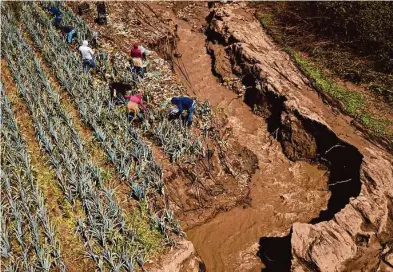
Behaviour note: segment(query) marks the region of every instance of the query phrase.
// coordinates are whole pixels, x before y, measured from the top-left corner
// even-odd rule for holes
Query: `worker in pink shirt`
[[[135,95],[124,95],[124,98],[130,102],[127,103],[128,113],[128,117],[130,121],[136,117],[137,117],[141,120],[143,119],[143,115],[140,112],[140,106],[144,112],[148,109],[147,108],[144,104],[142,100],[142,95],[143,94],[139,93]]]

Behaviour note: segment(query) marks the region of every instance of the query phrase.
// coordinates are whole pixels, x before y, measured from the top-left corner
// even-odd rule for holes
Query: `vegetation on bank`
[[[393,123],[392,119],[393,91],[393,77],[391,73],[393,69],[393,26],[390,22],[393,17],[393,3],[381,3],[379,4],[358,2],[354,3],[322,2],[307,2],[297,3],[278,2],[253,4],[257,9],[256,16],[268,32],[291,56],[300,69],[308,76],[315,88],[340,104],[342,110],[353,117],[367,129],[372,136],[383,138],[387,141],[389,146],[393,147]],[[367,86],[366,91],[352,90],[336,78]],[[375,10],[380,10],[386,17],[382,17]]]

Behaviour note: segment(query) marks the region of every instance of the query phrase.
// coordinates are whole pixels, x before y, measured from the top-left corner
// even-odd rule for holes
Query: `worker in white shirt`
[[[82,44],[79,48],[79,50],[81,54],[83,62],[84,71],[87,72],[92,68],[95,69],[96,67],[96,65],[93,58],[94,52],[88,45],[88,41],[84,40]]]

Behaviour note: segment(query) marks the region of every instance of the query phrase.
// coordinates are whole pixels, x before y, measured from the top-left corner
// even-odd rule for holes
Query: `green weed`
[[[162,235],[158,229],[151,227],[149,213],[147,204],[145,202],[141,202],[139,207],[134,210],[132,214],[131,214],[126,218],[127,224],[132,226],[132,229],[139,241],[143,245],[142,247],[144,256],[148,258],[153,255],[157,253],[162,252],[164,248],[164,244],[162,242]]]
[[[380,119],[378,118],[372,117],[370,113],[367,112],[362,114],[359,117],[360,122],[368,129],[369,129],[379,136],[389,136],[393,141],[393,132],[389,130],[389,127],[393,124],[387,120]]]
[[[256,12],[256,17],[264,27],[269,35],[271,35],[276,42],[282,46],[284,51],[288,53],[303,72],[314,84],[319,91],[325,93],[330,97],[341,102],[344,111],[353,117],[357,120],[374,135],[379,136],[386,137],[389,142],[393,143],[393,133],[392,129],[393,125],[391,121],[378,118],[374,116],[367,108],[366,98],[363,94],[349,90],[346,86],[335,82],[333,78],[326,73],[322,65],[308,58],[302,56],[299,51],[295,50],[285,42],[285,34],[279,28],[276,21],[279,20],[275,17],[275,13],[263,12]]]
[[[298,53],[292,50],[291,49],[290,53],[296,62],[300,67],[314,82],[317,88],[321,91],[327,93],[331,97],[337,99],[343,103],[344,108],[349,114],[357,116],[364,110],[365,106],[365,100],[364,96],[360,93],[353,92],[348,89],[344,86],[336,83],[331,79],[324,74],[322,69],[315,64],[303,57]]]

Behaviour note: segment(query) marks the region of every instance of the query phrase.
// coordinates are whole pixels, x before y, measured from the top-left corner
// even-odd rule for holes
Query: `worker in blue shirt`
[[[62,17],[62,13],[59,8],[58,8],[54,6],[50,6],[47,8],[50,13],[55,16],[54,23],[55,27],[59,27],[61,23]]]
[[[71,26],[61,26],[58,28],[60,28],[64,36],[65,36],[68,43],[72,43],[72,40],[77,37],[77,32],[75,28]]]
[[[179,115],[185,110],[187,110],[188,115],[187,116],[187,124],[189,127],[192,123],[192,115],[195,109],[196,103],[196,101],[188,97],[182,96],[180,97],[174,97],[171,99],[171,103],[178,107],[178,115]]]

